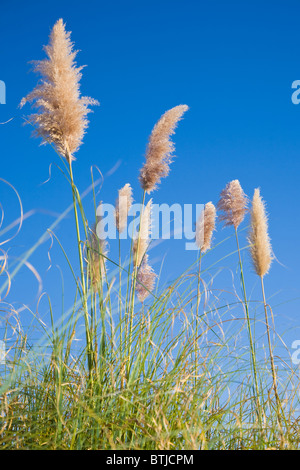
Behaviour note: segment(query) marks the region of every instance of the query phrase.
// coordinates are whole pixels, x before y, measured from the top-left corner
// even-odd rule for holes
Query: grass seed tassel
[[[41,76],[41,80],[33,90],[20,103],[21,108],[27,102],[32,103],[32,107],[37,109],[37,113],[30,115],[27,119],[35,128],[34,135],[42,138],[42,143],[47,143],[53,144],[58,153],[68,160],[74,160],[74,154],[81,146],[86,129],[88,125],[87,114],[91,112],[88,106],[99,104],[95,99],[80,96],[80,83],[82,67],[77,67],[75,60],[78,51],[73,51],[73,44],[70,39],[70,32],[66,32],[63,20],[59,19],[55,24],[51,32],[49,43],[44,49],[48,59],[34,61],[33,70]]]
[[[180,105],[166,111],[154,127],[150,136],[146,152],[146,161],[140,172],[140,182],[143,190],[149,193],[155,189],[156,189],[161,179],[169,174],[169,167],[172,160],[172,155],[175,149],[174,143],[171,141],[170,136],[174,134],[178,122],[188,109],[188,105]]]

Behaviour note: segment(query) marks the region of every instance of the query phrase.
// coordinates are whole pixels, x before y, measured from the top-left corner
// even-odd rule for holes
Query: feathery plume
[[[145,254],[140,267],[137,274],[137,281],[136,290],[138,298],[143,303],[147,297],[154,287],[155,283],[155,278],[157,277],[152,268],[148,263],[148,256],[149,255]]]
[[[128,182],[125,186],[118,191],[118,197],[116,201],[115,208],[115,216],[116,226],[119,233],[121,233],[126,229],[128,213],[132,204],[133,200],[132,193],[132,188]]]
[[[251,210],[251,227],[249,237],[250,249],[253,265],[258,276],[263,277],[269,271],[272,260],[272,250],[270,240],[268,233],[268,219],[265,208],[265,204],[260,194],[260,190],[257,188],[254,193]]]
[[[143,189],[148,193],[155,190],[161,178],[166,177],[169,173],[169,166],[172,160],[172,155],[175,149],[174,143],[171,141],[170,136],[175,133],[175,129],[178,122],[182,117],[182,116],[188,109],[188,105],[179,105],[167,111],[164,114],[156,124],[151,133],[146,153],[146,161],[140,172],[140,182]]]
[[[211,247],[212,235],[215,229],[216,215],[216,209],[212,202],[208,202],[205,206],[198,219],[196,223],[196,244],[203,254]]]
[[[145,207],[144,205],[142,211],[140,218],[139,231],[134,241],[133,250],[133,256],[134,262],[136,266],[140,266],[140,265],[148,247],[149,243],[149,239],[151,232],[151,222],[152,202],[151,198]]]
[[[96,223],[93,227],[89,234],[89,239],[87,243],[87,271],[88,277],[91,283],[92,290],[96,293],[99,289],[103,281],[105,275],[106,263],[106,258],[103,256],[107,256],[108,252],[108,247],[107,242],[103,237],[102,239],[100,234]]]
[[[32,107],[37,108],[37,113],[30,115],[27,120],[36,127],[34,135],[42,138],[42,143],[48,142],[54,145],[57,151],[69,161],[74,160],[73,154],[79,149],[88,124],[87,115],[91,111],[88,106],[99,104],[96,100],[86,97],[80,97],[80,87],[81,71],[83,67],[77,67],[75,59],[77,52],[73,50],[73,44],[70,39],[70,32],[66,32],[63,20],[59,19],[55,24],[50,35],[49,44],[44,49],[48,58],[40,61],[34,61],[34,71],[42,76],[42,80],[20,103],[21,108],[27,102],[33,103]]]
[[[244,219],[247,209],[248,199],[243,190],[238,180],[234,180],[229,183],[221,193],[221,196],[217,208],[224,213],[219,216],[219,220],[223,221],[225,226],[233,225],[236,230]]]

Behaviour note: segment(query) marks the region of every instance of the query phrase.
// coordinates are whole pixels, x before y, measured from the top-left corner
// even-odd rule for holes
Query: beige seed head
[[[144,205],[141,215],[140,220],[140,224],[139,232],[136,236],[133,247],[133,257],[135,265],[140,266],[143,258],[148,248],[151,231],[151,224],[152,202],[151,198],[145,207]]]
[[[105,277],[106,261],[105,257],[108,253],[108,248],[107,241],[103,238],[99,238],[99,231],[97,225],[95,224],[89,234],[89,239],[87,243],[87,268],[86,266],[88,277],[90,281],[93,292],[97,293]]]
[[[150,292],[154,289],[155,281],[156,277],[157,277],[152,268],[148,263],[148,256],[147,253],[144,257],[140,267],[137,274],[137,281],[136,290],[138,298],[141,302],[144,302]]]
[[[125,186],[118,191],[118,197],[116,201],[115,208],[115,214],[116,226],[119,233],[121,233],[126,229],[128,213],[132,204],[133,200],[132,193],[132,188],[128,182]]]
[[[224,213],[219,216],[219,220],[223,221],[225,226],[229,226],[233,225],[236,230],[244,219],[247,210],[248,200],[238,180],[234,180],[229,183],[221,193],[220,199],[217,208]]]
[[[268,220],[265,208],[265,204],[260,194],[260,190],[257,188],[254,193],[251,210],[251,227],[249,236],[250,250],[251,255],[254,268],[257,275],[262,277],[267,274],[270,268],[272,260],[272,250],[270,240],[268,233]]]
[[[35,128],[34,135],[42,138],[42,143],[49,143],[54,145],[57,151],[69,161],[74,159],[73,155],[79,148],[82,143],[83,137],[88,126],[87,114],[91,111],[88,105],[95,105],[99,102],[88,97],[80,97],[80,91],[81,67],[76,66],[75,58],[77,54],[73,49],[73,44],[70,39],[70,32],[66,32],[63,20],[59,19],[54,26],[50,35],[49,44],[44,49],[48,58],[40,61],[34,61],[34,71],[41,75],[41,81],[21,102],[21,107],[27,102],[33,103],[32,107],[37,108],[37,113],[30,115],[27,119]]]
[[[216,216],[216,209],[212,202],[208,202],[205,206],[198,219],[196,225],[196,243],[198,247],[201,251],[203,253],[210,249],[211,245],[213,231],[215,230]]]
[[[161,179],[169,174],[169,166],[172,160],[172,155],[175,149],[174,144],[169,137],[174,134],[177,124],[182,117],[184,113],[188,110],[188,106],[184,105],[179,105],[167,111],[156,124],[150,136],[146,154],[146,161],[140,172],[140,182],[143,189],[148,193],[155,190]]]

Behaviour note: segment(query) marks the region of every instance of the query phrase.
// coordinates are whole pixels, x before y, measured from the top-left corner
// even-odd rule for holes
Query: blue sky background
[[[25,221],[21,232],[10,245],[10,256],[16,256],[28,249],[71,202],[71,193],[60,173],[53,165],[50,182],[42,185],[49,175],[49,165],[59,159],[49,146],[39,147],[38,140],[30,138],[31,128],[22,125],[18,103],[36,84],[36,77],[30,70],[29,60],[45,58],[41,47],[47,43],[50,30],[58,18],[63,18],[79,52],[77,59],[79,65],[88,64],[83,72],[82,93],[98,99],[101,104],[90,117],[90,126],[73,168],[79,190],[87,189],[91,181],[90,166],[97,165],[105,177],[99,200],[114,203],[118,189],[128,182],[133,186],[135,201],[140,202],[141,192],[137,177],[143,161],[147,140],[154,124],[166,110],[179,104],[187,104],[190,108],[175,134],[176,156],[170,175],[153,195],[154,203],[217,203],[220,192],[231,179],[239,179],[246,193],[252,198],[254,187],[260,187],[270,214],[270,233],[276,259],[266,280],[267,297],[271,298],[280,334],[289,328],[288,345],[300,335],[298,330],[300,297],[299,270],[300,259],[298,245],[299,233],[300,107],[292,103],[292,82],[300,78],[300,34],[299,21],[300,5],[298,1],[221,1],[184,0],[102,1],[0,1],[0,79],[5,81],[7,89],[7,105],[0,105],[0,123],[14,117],[13,121],[0,127],[1,177],[10,182],[19,192],[25,212],[35,208],[36,213]],[[61,311],[61,276],[57,264],[64,272],[66,306],[71,304],[74,292],[66,265],[56,243],[51,251],[52,268],[47,272],[49,240],[29,259],[43,278],[45,289],[51,293],[56,317]],[[183,239],[162,243],[150,252],[156,272],[165,258],[161,282],[171,281],[195,260],[196,252],[185,252]],[[28,304],[35,310],[37,285],[32,274],[24,268],[14,280],[9,300]],[[71,213],[55,231],[76,267],[77,258],[73,217]],[[18,216],[18,205],[12,191],[0,184],[0,200],[5,212],[4,227]],[[245,253],[246,280],[249,293],[255,299],[261,298],[256,276],[252,272],[249,256]],[[211,264],[234,249],[233,240],[228,240],[207,256],[205,263]],[[233,256],[217,265],[227,267],[216,286],[231,285],[229,269],[236,270],[237,257]],[[216,244],[233,233],[219,225],[215,237]],[[117,260],[117,252],[112,245],[112,257]],[[241,234],[241,244],[245,246],[245,237]],[[31,113],[28,105],[23,113]]]

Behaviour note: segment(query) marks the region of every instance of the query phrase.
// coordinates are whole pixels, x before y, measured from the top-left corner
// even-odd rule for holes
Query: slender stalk
[[[128,338],[129,340],[129,330],[130,316],[129,312],[130,308],[131,296],[132,285],[130,285],[131,271],[131,267],[133,255],[133,238],[134,230],[131,237],[131,242],[129,256],[129,260],[127,274],[127,286],[126,290],[125,307],[124,317],[125,323],[125,330],[124,347],[124,351],[128,351],[129,347]],[[128,362],[128,356],[127,359],[125,362]],[[125,367],[126,369],[126,364]]]
[[[89,327],[89,317],[87,301],[86,285],[85,281],[83,257],[81,245],[81,241],[79,223],[77,207],[76,196],[76,187],[74,181],[71,159],[70,156],[67,159],[69,163],[69,168],[71,185],[72,189],[73,202],[75,221],[77,240],[78,251],[80,268],[81,281],[82,291],[82,297],[84,314],[85,324],[86,339],[87,345],[87,351],[88,365],[89,375],[91,378],[92,366],[93,368],[92,352],[92,348]]]
[[[198,362],[198,333],[199,335],[198,329],[199,325],[198,324],[199,319],[198,318],[200,301],[201,299],[200,290],[200,286],[201,276],[200,278],[201,270],[202,250],[200,250],[199,257],[198,269],[197,290],[197,304],[196,308],[195,329],[195,336],[196,334],[195,343],[195,387],[198,373],[198,366],[197,368]]]
[[[126,351],[126,334],[128,330],[127,323],[127,314],[126,316],[127,301],[125,301],[125,306],[124,319],[122,313],[122,272],[121,245],[120,232],[118,232],[119,254],[119,313],[120,335],[119,345],[120,357],[120,385],[123,389],[125,385],[125,377],[124,372],[126,369],[126,363],[125,365],[126,360],[123,356],[123,351]],[[125,333],[124,335],[123,325],[125,329]],[[127,292],[126,295],[127,297]]]
[[[252,368],[253,372],[256,398],[257,409],[258,413],[259,424],[262,429],[262,419],[261,406],[259,398],[259,389],[258,385],[257,372],[256,359],[253,340],[250,319],[249,310],[246,291],[241,255],[239,244],[237,229],[235,228],[236,241],[239,258],[242,286],[243,290],[244,300],[246,315],[249,338]]]
[[[141,226],[140,225],[137,242],[136,258],[132,261],[134,261],[133,283],[132,284],[133,288],[132,289],[131,307],[131,311],[133,314],[134,306],[135,294],[136,282],[138,266],[137,263],[140,245]],[[140,215],[140,220],[141,222],[142,218],[144,208],[145,196],[146,192],[144,190],[143,192],[142,203],[141,208],[142,206],[142,211]]]
[[[129,373],[130,363],[131,352],[132,344],[132,337],[133,319],[134,313],[135,295],[137,272],[138,267],[137,263],[139,251],[140,239],[141,230],[141,226],[140,225],[139,230],[137,242],[136,258],[137,259],[133,260],[134,264],[133,279],[132,283],[131,304],[130,308],[129,329],[129,345],[128,360],[129,358],[128,365],[129,363],[128,371]],[[144,205],[146,192],[144,189],[142,199],[142,212],[144,209]],[[140,218],[140,222],[141,224],[142,217],[142,213],[141,211]]]
[[[100,383],[103,384],[104,375],[104,371],[106,366],[106,353],[107,349],[106,340],[107,336],[106,332],[105,313],[105,309],[102,295],[99,288],[98,296],[99,294],[99,308],[101,324],[100,350],[99,358],[100,378]]]
[[[282,426],[281,413],[282,409],[280,399],[278,394],[277,381],[277,376],[275,367],[274,358],[271,341],[270,332],[270,328],[268,319],[267,306],[264,285],[263,276],[260,276],[261,282],[262,293],[264,306],[265,318],[267,334],[269,351],[270,358],[271,368],[273,383],[273,387],[276,401],[277,415],[278,423],[282,441],[283,441],[283,433]]]
[[[98,327],[97,314],[97,304],[96,293],[93,293],[92,296],[93,307],[94,315],[94,329],[93,333],[94,339],[94,365],[97,377],[98,378],[99,378],[98,369],[98,342],[97,331]]]
[[[118,235],[119,255],[119,312],[120,332],[120,360],[122,364],[122,359],[121,354],[122,356],[123,340],[123,329],[122,310],[122,291],[121,287],[122,281],[122,276],[121,257],[121,245],[120,234],[118,231]]]
[[[200,289],[201,275],[200,277],[201,270],[202,252],[200,249],[199,259],[198,268],[197,291],[197,303],[196,314],[198,318],[199,307],[201,298],[200,293]]]

